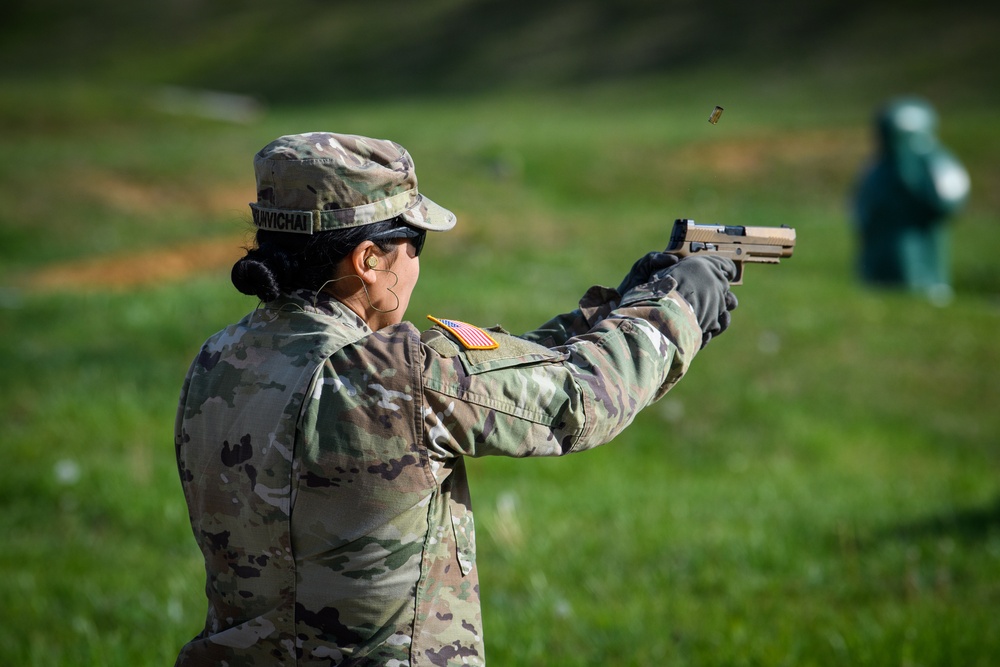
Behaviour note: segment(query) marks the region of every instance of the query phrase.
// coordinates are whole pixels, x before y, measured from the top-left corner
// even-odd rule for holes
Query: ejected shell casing
[[[720,106],[715,106],[708,120],[713,125],[717,123],[723,112],[724,108]]]

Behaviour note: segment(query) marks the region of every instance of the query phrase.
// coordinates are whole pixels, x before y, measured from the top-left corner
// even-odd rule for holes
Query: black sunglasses
[[[424,245],[426,238],[427,234],[425,230],[420,230],[418,234],[414,237],[409,237],[414,246],[415,250],[415,257],[419,257]]]
[[[419,256],[423,248],[426,238],[426,230],[422,230],[407,226],[403,226],[389,230],[371,238],[371,240],[382,239],[388,240],[401,239],[407,239],[411,241],[415,249],[415,256]]]

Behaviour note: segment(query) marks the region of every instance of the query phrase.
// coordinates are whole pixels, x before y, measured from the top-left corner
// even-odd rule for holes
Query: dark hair
[[[332,277],[336,265],[363,241],[371,239],[383,251],[390,251],[398,239],[376,239],[372,238],[404,225],[397,217],[386,221],[348,228],[324,231],[310,235],[262,230],[256,232],[256,247],[247,249],[246,255],[234,264],[231,274],[232,283],[242,293],[256,296],[263,302],[272,301],[282,294],[301,289],[317,291]]]

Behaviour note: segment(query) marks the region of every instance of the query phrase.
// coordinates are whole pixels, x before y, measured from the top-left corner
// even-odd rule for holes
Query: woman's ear
[[[373,284],[376,280],[375,271],[383,260],[378,247],[373,242],[365,240],[352,251],[348,257],[352,271],[361,278],[361,280],[368,284]]]

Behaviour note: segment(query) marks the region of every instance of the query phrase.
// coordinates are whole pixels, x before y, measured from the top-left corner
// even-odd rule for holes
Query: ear
[[[347,257],[351,270],[363,280],[366,284],[374,284],[377,278],[375,269],[384,261],[381,253],[378,247],[373,242],[366,240],[357,246]]]

